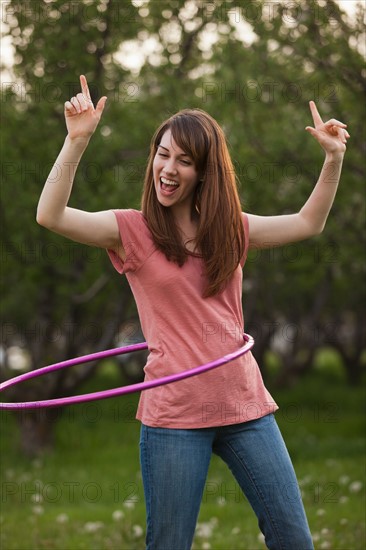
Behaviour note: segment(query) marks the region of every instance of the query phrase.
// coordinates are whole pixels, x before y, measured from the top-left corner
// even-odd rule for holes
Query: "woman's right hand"
[[[100,98],[95,109],[91,98],[87,82],[87,81],[84,75],[80,75],[80,80],[82,92],[77,94],[76,97],[72,97],[70,101],[66,101],[64,105],[64,112],[68,134],[71,139],[80,138],[85,138],[89,139],[94,132],[101,118],[107,98],[106,96]]]

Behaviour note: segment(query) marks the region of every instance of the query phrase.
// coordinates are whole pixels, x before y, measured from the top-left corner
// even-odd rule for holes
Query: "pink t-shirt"
[[[164,254],[156,248],[145,218],[139,210],[115,210],[121,238],[126,254],[124,263],[113,251],[107,251],[117,272],[126,275],[136,302],[142,329],[149,348],[149,354],[145,368],[145,380],[150,380],[189,369],[219,358],[238,349],[243,343],[244,323],[242,309],[242,268],[245,262],[246,254],[223,292],[213,297],[201,298],[205,282],[202,259],[191,254],[182,267],[167,260]],[[204,374],[141,392],[137,414],[137,418],[148,426],[174,428],[198,428],[228,425],[255,419],[275,411],[278,407],[265,387],[259,368],[250,351],[237,359]],[[248,221],[243,213],[243,223],[248,238]]]

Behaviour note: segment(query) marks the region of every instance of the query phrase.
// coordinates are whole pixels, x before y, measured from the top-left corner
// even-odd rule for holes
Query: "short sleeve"
[[[246,213],[242,212],[242,217],[244,229],[245,243],[244,253],[240,262],[241,267],[243,267],[246,261],[249,245],[249,223],[248,218]]]
[[[115,269],[121,274],[137,271],[146,259],[154,250],[154,245],[151,233],[148,228],[147,223],[141,211],[129,209],[123,210],[113,210],[117,221],[120,237],[126,256],[124,261],[112,250],[107,250],[108,255]]]

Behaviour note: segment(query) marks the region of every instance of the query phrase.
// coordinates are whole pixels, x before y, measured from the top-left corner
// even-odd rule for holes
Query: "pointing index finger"
[[[86,77],[83,75],[80,76],[80,81],[83,95],[87,100],[92,101],[91,98],[90,93],[87,82]]]
[[[315,127],[319,125],[323,124],[323,122],[322,118],[321,118],[314,101],[310,101],[309,104]]]

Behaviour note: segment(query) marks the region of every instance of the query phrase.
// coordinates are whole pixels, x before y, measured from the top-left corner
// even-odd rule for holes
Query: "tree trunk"
[[[345,354],[341,352],[338,347],[338,351],[340,351],[344,364],[347,376],[348,383],[352,386],[357,386],[361,383],[362,379],[361,357],[361,353],[356,352],[355,354]]]
[[[39,456],[45,452],[52,450],[54,442],[54,426],[62,414],[62,408],[56,408],[52,409],[23,410],[16,414],[20,430],[20,446],[21,450],[26,456],[31,457]]]
[[[365,349],[365,322],[363,314],[355,315],[344,312],[343,316],[339,317],[334,324],[338,329],[333,331],[328,327],[332,327],[330,323],[326,324],[325,336],[328,344],[336,349],[342,358],[347,377],[348,383],[352,386],[358,385],[362,379],[362,355]]]

